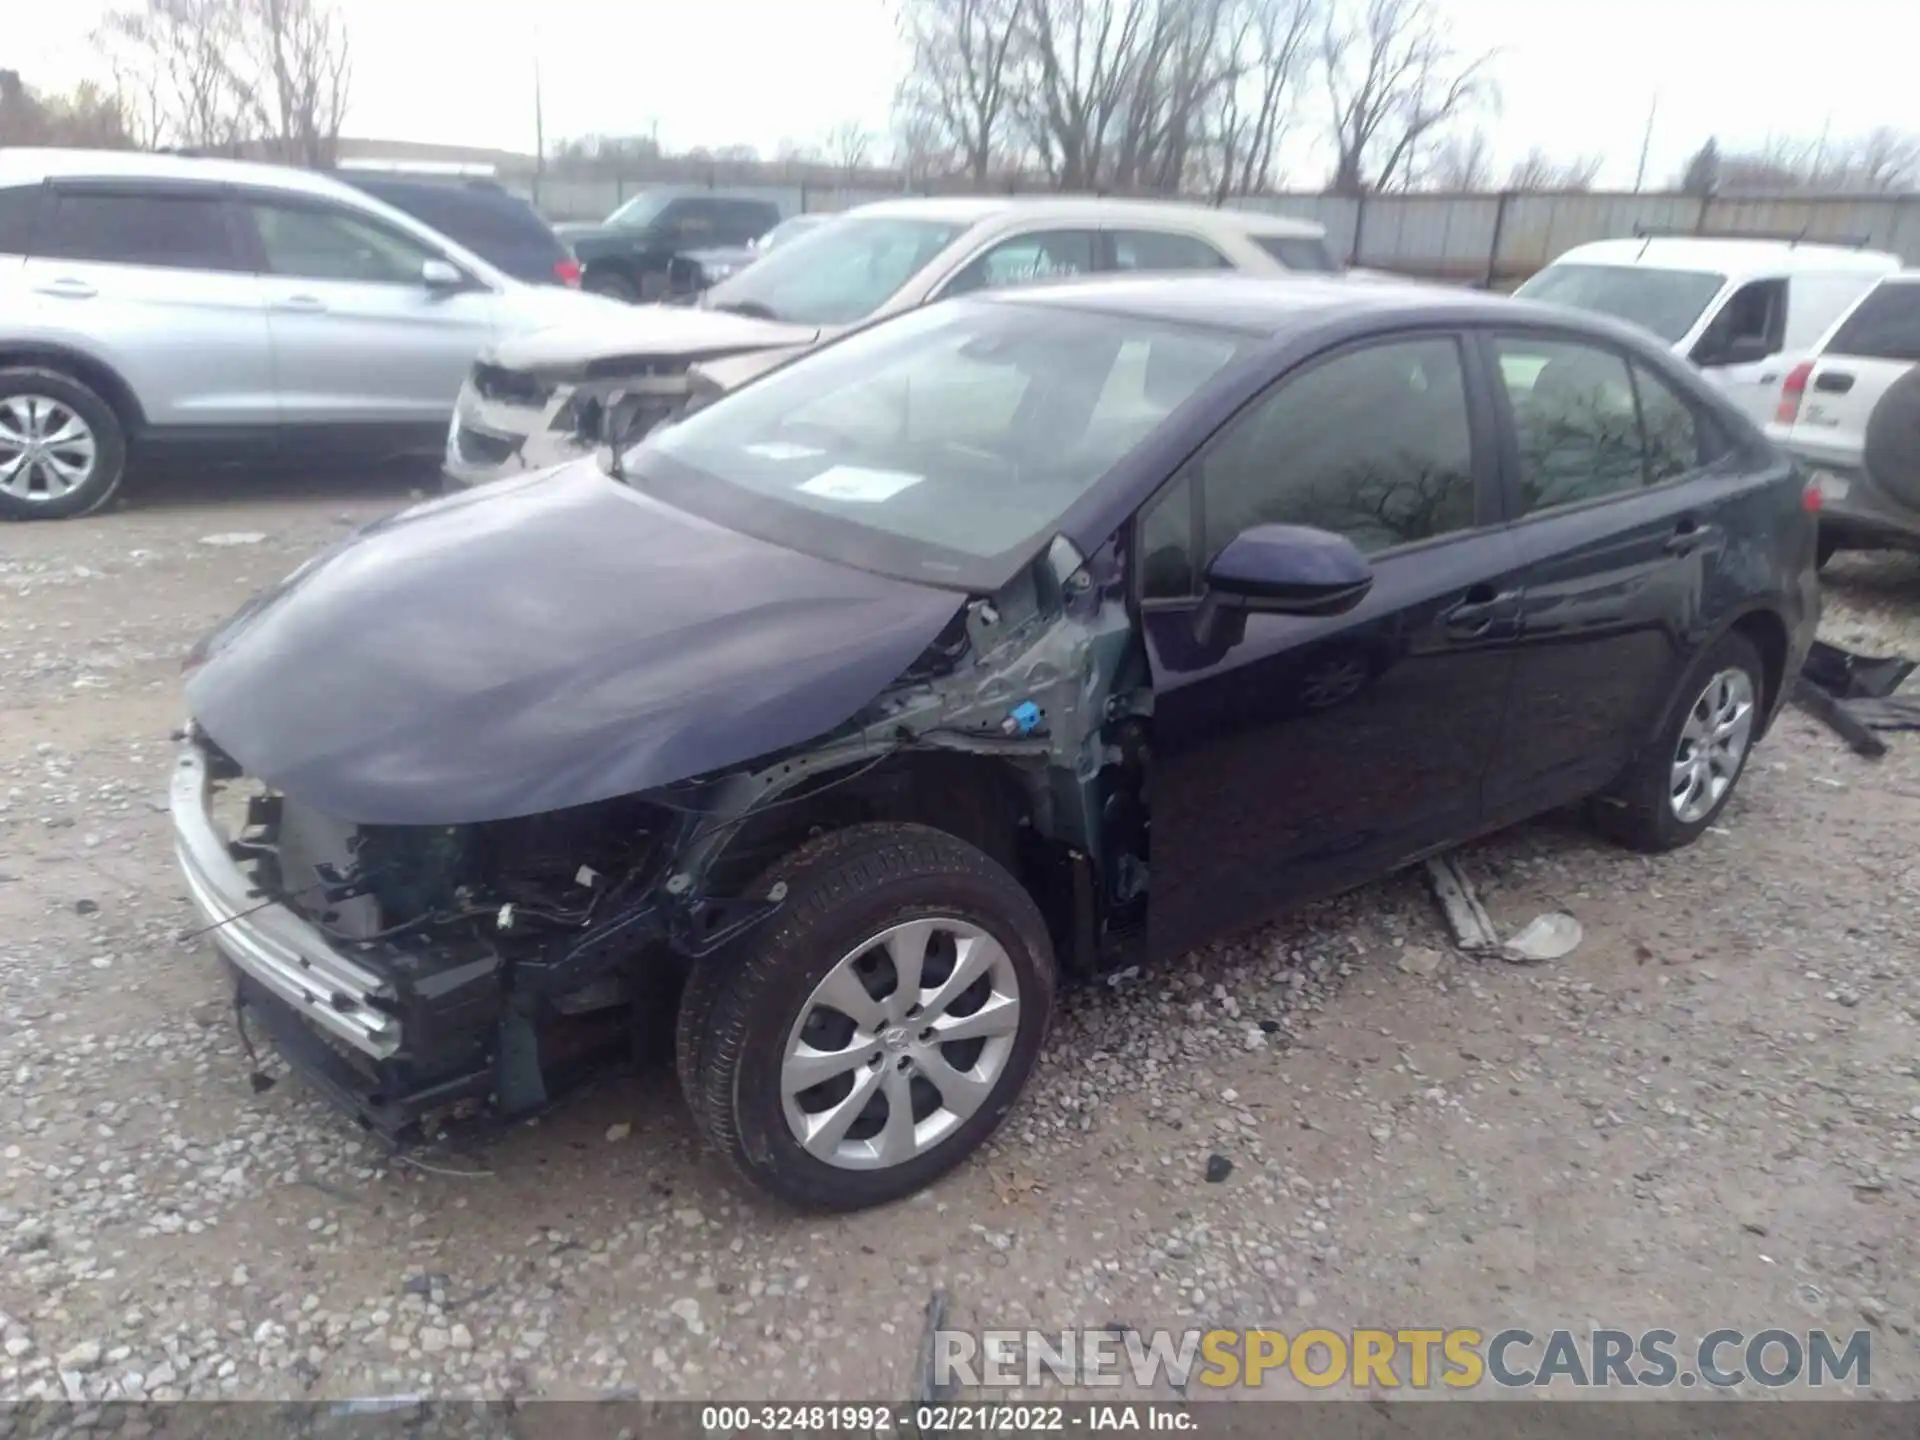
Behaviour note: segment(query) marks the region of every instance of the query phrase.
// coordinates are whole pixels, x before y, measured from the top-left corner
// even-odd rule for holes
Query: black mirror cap
[[[1374,579],[1372,569],[1353,543],[1344,536],[1311,527],[1264,523],[1241,532],[1217,555],[1207,569],[1208,593],[1223,603],[1256,612],[1310,616],[1338,615],[1357,606],[1370,590]]]

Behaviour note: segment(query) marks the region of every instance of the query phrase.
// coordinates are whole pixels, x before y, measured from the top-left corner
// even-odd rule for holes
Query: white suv
[[[557,287],[523,285],[411,217],[324,176],[271,166],[138,153],[0,149],[0,518],[58,518],[88,513],[112,497],[132,456],[188,447],[216,458],[265,458],[276,451],[376,456],[440,452],[461,382],[481,345],[507,335],[625,307]]]
[[[1811,355],[1787,374],[1768,436],[1808,465],[1821,498],[1820,553],[1823,560],[1839,549],[1872,548],[1920,549],[1920,469],[1886,465],[1870,474],[1866,461],[1870,422],[1890,391],[1920,364],[1920,272],[1908,272],[1883,278],[1819,340]]]

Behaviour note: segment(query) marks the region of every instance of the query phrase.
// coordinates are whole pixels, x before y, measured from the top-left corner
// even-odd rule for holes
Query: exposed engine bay
[[[1085,560],[1062,539],[993,596],[971,598],[898,679],[845,723],[811,742],[641,793],[518,818],[451,825],[348,825],[244,779],[211,735],[203,738],[236,859],[260,898],[290,910],[379,985],[337,987],[326,1004],[381,1012],[399,1038],[381,1052],[320,1032],[240,975],[241,1000],[262,1011],[283,1050],[333,1074],[332,1088],[370,1127],[397,1138],[448,1106],[476,1105],[507,1116],[531,1112],[567,1083],[655,1035],[689,967],[779,911],[785,887],[765,881],[771,866],[813,835],[874,819],[924,820],[956,833],[1008,868],[1041,903],[1062,962],[1084,972],[1122,963],[1144,925],[1148,847],[1146,768],[1152,693],[1144,651],[1123,597],[1111,548]]]

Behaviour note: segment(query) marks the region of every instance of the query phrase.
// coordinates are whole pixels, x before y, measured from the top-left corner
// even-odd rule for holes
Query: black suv
[[[778,205],[768,200],[664,187],[647,189],[624,202],[599,225],[562,225],[558,231],[571,245],[583,268],[582,285],[589,290],[630,301],[653,301],[664,297],[674,288],[671,278],[675,257],[685,251],[744,246],[776,226],[782,218]]]
[[[582,270],[570,249],[528,202],[491,180],[464,179],[448,180],[339,172],[334,177],[423,222],[515,278],[525,282],[579,286]]]

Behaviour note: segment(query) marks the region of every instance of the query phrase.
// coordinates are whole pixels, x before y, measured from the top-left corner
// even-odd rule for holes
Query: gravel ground
[[[379,1394],[868,1397],[909,1394],[929,1290],[945,1288],[958,1326],[1527,1325],[1873,1329],[1875,1394],[1920,1397],[1920,957],[1911,922],[1920,909],[1920,737],[1900,736],[1876,765],[1791,713],[1760,753],[1724,823],[1689,852],[1652,861],[1607,848],[1568,820],[1545,820],[1472,848],[1462,859],[1503,930],[1556,907],[1579,917],[1587,938],[1569,958],[1531,969],[1459,958],[1419,877],[1393,878],[1167,972],[1070,994],[1030,1097],[990,1152],[920,1199],[852,1219],[797,1219],[752,1197],[699,1148],[665,1068],[606,1082],[480,1149],[391,1159],[293,1082],[254,1094],[210,953],[176,938],[191,917],[172,865],[163,804],[180,655],[197,632],[350,525],[402,504],[404,490],[280,485],[242,500],[180,490],[95,519],[0,532],[0,1397],[333,1397]],[[1920,655],[1920,561],[1866,556],[1838,563],[1829,588],[1829,637],[1863,650]]]

